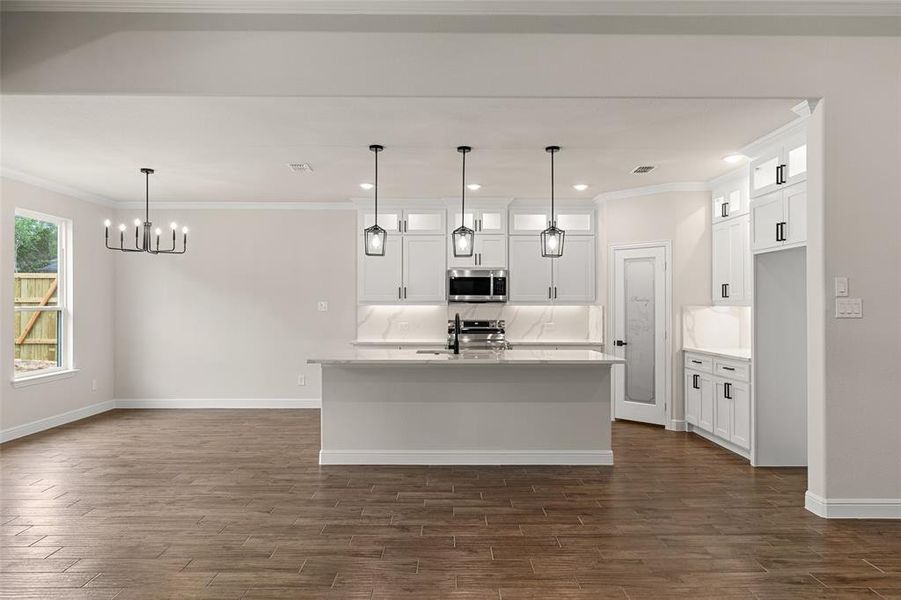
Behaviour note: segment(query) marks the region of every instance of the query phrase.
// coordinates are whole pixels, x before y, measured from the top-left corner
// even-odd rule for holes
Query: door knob
[[[622,340],[615,340],[614,343],[614,345],[619,347],[627,345],[627,342],[626,342]]]

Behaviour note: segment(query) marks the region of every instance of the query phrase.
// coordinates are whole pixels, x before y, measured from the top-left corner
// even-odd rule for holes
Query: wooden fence
[[[15,337],[15,359],[26,361],[42,361],[55,363],[57,359],[58,343],[58,314],[52,311],[16,311],[14,327]],[[57,273],[16,273],[14,289],[15,305],[18,307],[54,305],[57,301]]]

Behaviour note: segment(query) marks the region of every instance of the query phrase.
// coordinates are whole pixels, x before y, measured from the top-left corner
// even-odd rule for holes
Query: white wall
[[[896,309],[901,292],[901,83],[901,43],[896,20],[882,19],[884,37],[762,35],[759,21],[753,35],[606,35],[535,33],[447,33],[447,27],[419,33],[410,23],[402,33],[310,31],[303,19],[241,25],[234,19],[197,21],[194,16],[120,15],[109,18],[7,12],[2,21],[4,93],[135,93],[392,96],[397,94],[429,96],[716,97],[824,97],[826,107],[812,136],[822,136],[825,146],[819,172],[811,168],[810,177],[823,183],[810,186],[810,225],[822,231],[809,230],[808,265],[820,266],[824,276],[807,280],[812,306],[830,291],[827,283],[835,275],[849,276],[853,295],[864,298],[864,319],[836,321],[820,302],[808,326],[809,339],[824,341],[824,354],[810,353],[810,491],[826,498],[901,498],[901,404],[893,390],[901,389],[901,320]],[[298,74],[297,56],[320,57]],[[741,22],[732,21],[731,32],[741,32]],[[810,33],[824,21],[811,19]],[[779,30],[780,21],[774,18],[771,33]]]
[[[189,251],[181,256],[116,255],[116,399],[280,399],[320,397],[319,366],[304,364],[308,357],[346,348],[355,336],[356,212],[349,210],[320,211],[298,210],[192,210],[179,212],[161,209],[150,217],[164,225],[173,220],[190,226]],[[137,211],[120,211],[118,219],[130,224]],[[320,299],[328,302],[328,312],[316,310]],[[296,385],[299,374],[306,375],[306,386]]]
[[[606,304],[608,295],[608,248],[612,245],[672,240],[672,360],[673,419],[680,420],[684,418],[682,380],[682,339],[681,316],[683,306],[710,304],[711,220],[711,196],[709,192],[668,192],[628,198],[604,200],[600,209],[601,231],[599,246],[604,249],[599,256],[599,268],[600,296]]]
[[[114,210],[3,177],[0,181],[0,300],[0,429],[7,430],[111,400],[113,396],[114,290],[112,253],[104,249],[102,221]],[[19,388],[12,387],[13,369],[13,277],[15,261],[14,216],[15,208],[24,208],[70,219],[73,223],[72,257],[73,261],[74,367],[79,370],[73,377]],[[92,392],[92,379],[97,381],[97,390]]]

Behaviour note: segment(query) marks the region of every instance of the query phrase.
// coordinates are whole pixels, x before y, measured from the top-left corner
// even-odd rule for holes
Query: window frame
[[[57,366],[17,374],[13,368],[13,384],[22,384],[44,380],[51,380],[74,372],[73,316],[72,249],[73,228],[71,219],[29,209],[16,207],[14,211],[13,228],[15,227],[15,216],[51,223],[57,226],[57,302],[55,306],[14,306],[14,313],[27,312],[57,312],[58,328],[57,352],[59,357]],[[14,250],[12,273],[16,272],[16,255]]]

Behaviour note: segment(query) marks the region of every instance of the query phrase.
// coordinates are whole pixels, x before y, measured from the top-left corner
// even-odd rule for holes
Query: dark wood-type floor
[[[0,447],[2,474],[2,597],[99,599],[172,598],[518,599],[673,598],[901,598],[901,522],[824,521],[803,510],[805,471],[757,469],[699,438],[636,424],[618,423],[613,427],[616,467],[457,467],[318,467],[319,420],[317,411],[180,411],[116,411]]]

